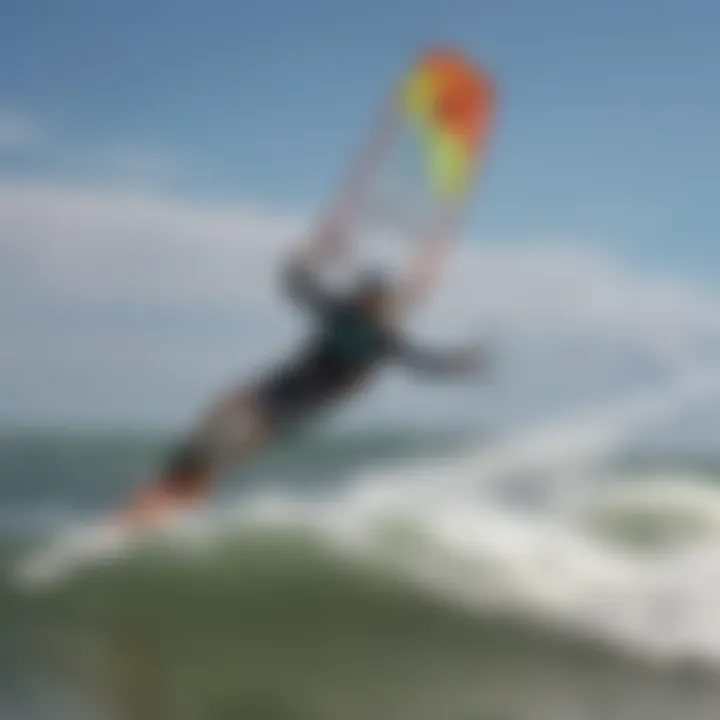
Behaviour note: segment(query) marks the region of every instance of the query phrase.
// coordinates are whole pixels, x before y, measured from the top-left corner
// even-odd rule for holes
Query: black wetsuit
[[[427,353],[412,346],[396,332],[376,324],[364,316],[349,300],[336,298],[322,291],[299,265],[291,265],[286,274],[286,283],[289,294],[302,306],[314,314],[319,324],[318,333],[295,360],[262,379],[251,394],[269,423],[281,427],[321,410],[329,403],[338,399],[361,384],[382,361],[396,360],[415,369],[431,373],[452,373],[458,369],[457,357],[453,354]]]
[[[402,364],[424,372],[447,374],[456,372],[459,368],[457,355],[429,353],[416,349],[395,332],[372,322],[355,307],[350,299],[337,298],[321,290],[301,266],[294,264],[287,269],[285,280],[287,291],[296,302],[313,313],[319,325],[317,332],[296,359],[259,378],[243,393],[261,417],[264,425],[276,432],[283,431],[322,410],[360,385],[382,361],[399,360]],[[192,441],[182,446],[171,458],[167,469],[169,476],[209,467],[212,463],[211,455],[204,443]]]

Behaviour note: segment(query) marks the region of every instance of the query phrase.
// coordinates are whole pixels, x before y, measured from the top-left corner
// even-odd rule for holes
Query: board
[[[13,571],[13,579],[16,586],[25,590],[43,589],[70,578],[80,569],[94,564],[112,562],[131,549],[134,540],[138,540],[141,535],[127,527],[116,523],[101,521],[68,529],[51,539],[48,544],[32,550],[20,560]]]

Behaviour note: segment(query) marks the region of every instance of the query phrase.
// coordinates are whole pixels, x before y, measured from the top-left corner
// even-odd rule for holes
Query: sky
[[[338,2],[334,0],[244,2],[5,0],[0,7],[0,320],[0,422],[178,422],[239,373],[284,351],[303,326],[278,296],[273,269],[292,239],[305,232],[345,170],[383,95],[421,47],[437,43],[457,45],[492,71],[498,87],[498,117],[480,188],[474,200],[461,252],[427,327],[459,333],[478,322],[484,331],[515,330],[513,347],[533,347],[534,373],[486,407],[510,406],[508,398],[557,396],[558,379],[537,380],[561,361],[563,382],[592,397],[600,363],[606,375],[626,379],[665,349],[714,345],[720,312],[715,295],[719,250],[720,102],[720,47],[716,41],[720,10],[715,2],[521,0]],[[432,407],[458,408],[467,391],[427,389]],[[398,405],[393,391],[372,401],[385,412]],[[467,415],[490,391],[474,389]]]

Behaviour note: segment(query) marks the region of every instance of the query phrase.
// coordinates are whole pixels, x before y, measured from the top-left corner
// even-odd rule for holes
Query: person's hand
[[[490,365],[490,354],[485,346],[471,346],[459,350],[456,355],[456,366],[459,372],[466,375],[477,375],[484,374],[489,371]]]
[[[331,222],[320,230],[311,244],[309,251],[312,255],[334,260],[343,254],[347,249],[346,230],[339,223]]]
[[[347,249],[345,230],[338,227],[332,227],[325,231],[325,235],[322,241],[324,252],[330,257],[334,259],[342,255]]]

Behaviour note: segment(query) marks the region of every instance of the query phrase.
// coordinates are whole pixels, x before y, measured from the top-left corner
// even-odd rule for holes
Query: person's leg
[[[245,392],[235,392],[215,404],[193,433],[169,455],[154,486],[143,492],[129,510],[129,516],[132,521],[151,520],[166,509],[196,502],[207,494],[217,474],[240,462],[266,440],[269,434],[269,425],[265,422],[261,411]]]
[[[196,489],[201,493],[218,473],[240,462],[269,436],[269,427],[260,408],[245,391],[237,391],[224,397],[211,408],[190,438],[171,454],[165,466],[161,481],[168,489],[176,489],[178,494],[191,493]]]

